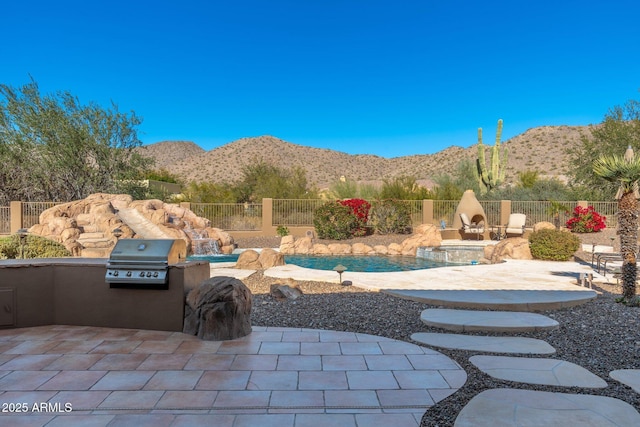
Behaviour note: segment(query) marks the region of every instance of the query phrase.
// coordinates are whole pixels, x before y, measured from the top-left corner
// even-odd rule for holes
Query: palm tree
[[[623,260],[622,271],[623,289],[622,302],[628,305],[638,305],[639,301],[636,296],[636,289],[637,271],[636,256],[638,248],[638,184],[640,180],[640,159],[635,156],[630,145],[622,158],[616,155],[605,155],[598,158],[593,164],[594,173],[608,181],[619,183],[620,187],[617,194],[618,204],[618,233],[620,237],[620,249]]]

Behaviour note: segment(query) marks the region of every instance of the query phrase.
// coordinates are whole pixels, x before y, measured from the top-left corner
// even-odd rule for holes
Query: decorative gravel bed
[[[561,323],[557,330],[523,333],[517,335],[545,340],[558,350],[552,357],[575,363],[589,370],[608,382],[608,388],[602,389],[552,387],[518,383],[494,379],[481,372],[469,362],[469,358],[479,352],[436,349],[459,363],[468,374],[468,381],[462,389],[429,409],[423,417],[421,426],[452,426],[458,413],[479,392],[492,388],[519,388],[533,390],[602,395],[624,400],[640,411],[640,396],[630,388],[609,378],[609,372],[618,369],[640,369],[640,308],[630,308],[614,302],[622,291],[613,278],[611,283],[596,284],[595,289],[601,293],[597,298],[583,305],[562,310],[541,312]],[[254,295],[252,318],[252,324],[263,326],[299,327],[366,333],[411,342],[410,335],[416,332],[432,332],[445,331],[424,325],[420,320],[421,310],[435,307],[353,287],[344,287],[334,283],[299,281],[291,282],[299,287],[305,295],[295,300],[276,301],[270,294],[271,285],[284,282],[264,277],[261,271],[244,280]],[[280,238],[264,238],[260,240],[242,239],[238,247],[278,247]],[[609,232],[582,236],[584,243],[611,244]],[[373,244],[387,244],[382,241],[402,241],[407,235],[369,236],[378,238]],[[591,253],[578,252],[576,259],[590,262]]]

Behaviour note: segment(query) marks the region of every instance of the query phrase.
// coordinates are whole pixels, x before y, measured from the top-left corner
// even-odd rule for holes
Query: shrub
[[[0,259],[39,258],[44,258],[67,257],[73,255],[61,244],[37,235],[27,235],[22,243],[19,234],[15,234],[6,238],[0,240]]]
[[[411,226],[411,219],[409,206],[405,202],[394,200],[383,200],[374,202],[371,211],[369,219],[369,223],[377,233],[381,234],[402,233],[406,233],[410,232]]]
[[[277,235],[281,237],[287,236],[289,234],[289,230],[288,227],[281,225],[279,225],[276,230]]]
[[[580,239],[575,235],[569,232],[552,229],[545,229],[531,233],[529,237],[530,247],[532,255],[535,259],[559,261],[568,261],[580,247]]]
[[[363,236],[368,234],[368,230],[367,225],[371,204],[365,200],[361,199],[348,199],[344,200],[338,202],[342,205],[350,208],[352,213],[357,219],[357,224],[354,230],[352,230],[352,236]]]
[[[606,226],[605,222],[606,218],[598,213],[591,205],[586,208],[578,206],[574,209],[572,218],[569,219],[566,224],[567,228],[573,232],[582,233],[587,233],[602,231]]]
[[[341,240],[350,238],[355,230],[358,228],[359,222],[357,218],[353,213],[351,208],[336,201],[332,201],[324,204],[314,211],[314,226],[317,234],[320,239],[328,239]]]

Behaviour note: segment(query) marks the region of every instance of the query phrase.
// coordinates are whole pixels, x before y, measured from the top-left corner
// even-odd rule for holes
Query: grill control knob
[[[127,271],[126,275],[127,277],[131,277],[132,276],[132,272],[131,271]]]
[[[153,277],[158,277],[159,275],[159,273],[158,272],[154,272]]]
[[[114,277],[118,277],[119,273],[118,271],[115,271],[112,273]]]
[[[144,277],[144,272],[140,272],[139,276],[142,277]]]

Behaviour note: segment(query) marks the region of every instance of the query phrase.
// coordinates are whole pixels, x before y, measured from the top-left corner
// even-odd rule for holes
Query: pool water
[[[307,268],[322,270],[332,270],[339,264],[346,266],[346,271],[355,272],[395,272],[442,267],[450,265],[460,265],[449,263],[439,262],[423,258],[410,257],[406,256],[361,256],[345,255],[341,256],[335,255],[320,256],[306,255],[285,255],[285,263],[292,264]],[[232,255],[221,255],[202,257],[190,257],[190,259],[207,260],[212,263],[219,262],[237,262],[238,254]]]

